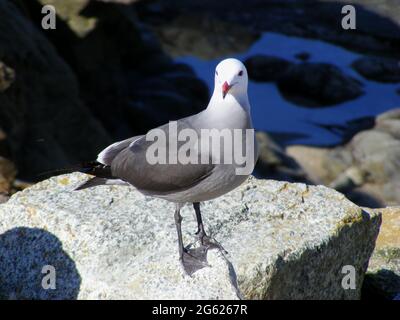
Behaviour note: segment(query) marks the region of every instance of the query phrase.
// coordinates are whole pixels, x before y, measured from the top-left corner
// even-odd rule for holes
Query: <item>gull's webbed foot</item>
[[[182,253],[182,255],[180,258],[181,263],[186,274],[190,276],[197,271],[205,267],[209,267],[209,264],[207,262],[207,248],[206,248],[202,246],[201,247],[190,249],[185,248]]]

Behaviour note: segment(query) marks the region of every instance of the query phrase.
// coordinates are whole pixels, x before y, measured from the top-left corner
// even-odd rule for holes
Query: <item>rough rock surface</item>
[[[376,243],[376,247],[370,261],[364,284],[363,294],[370,298],[376,298],[393,299],[396,297],[400,296],[400,207],[393,207],[378,210],[382,213],[382,224]]]
[[[0,283],[0,295],[4,298],[51,298],[110,299],[122,298],[193,299],[355,299],[359,298],[363,276],[373,249],[381,220],[380,213],[367,213],[346,199],[342,194],[322,186],[311,186],[251,178],[239,188],[216,200],[205,203],[202,210],[207,231],[224,245],[229,253],[225,258],[220,252],[210,251],[208,259],[211,267],[200,270],[191,278],[184,275],[178,261],[175,227],[173,221],[173,205],[161,200],[145,197],[130,187],[116,186],[102,186],[81,191],[72,190],[89,177],[76,173],[51,178],[14,195],[8,202],[0,206]],[[195,223],[192,207],[183,208],[183,232],[185,244],[191,243],[194,239]],[[45,290],[41,288],[43,265],[53,265],[57,272],[57,290]],[[344,265],[354,265],[356,273],[356,290],[344,290],[341,284],[344,276],[341,272]]]

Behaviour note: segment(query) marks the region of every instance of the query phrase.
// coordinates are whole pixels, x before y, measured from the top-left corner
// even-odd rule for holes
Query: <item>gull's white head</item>
[[[227,95],[231,95],[237,97],[243,94],[247,95],[248,78],[247,71],[243,63],[236,59],[232,58],[228,58],[220,62],[217,66],[215,72],[215,80],[214,95],[220,95],[224,100]]]

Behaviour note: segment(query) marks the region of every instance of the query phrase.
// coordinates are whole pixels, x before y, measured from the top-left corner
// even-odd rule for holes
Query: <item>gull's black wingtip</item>
[[[79,172],[95,176],[101,178],[106,178],[110,179],[113,178],[111,172],[111,167],[103,164],[96,161],[88,161],[90,162],[85,162],[68,167],[57,169],[51,170],[38,174],[37,177],[46,179],[52,176],[71,173],[75,172]]]
[[[90,162],[82,163],[78,171],[84,173],[92,175],[99,178],[113,179],[114,178],[112,175],[110,166],[102,164],[102,163],[96,161],[92,161]]]
[[[107,180],[109,179],[105,178],[93,177],[76,188],[75,187],[74,191],[77,191],[93,187],[107,184]]]

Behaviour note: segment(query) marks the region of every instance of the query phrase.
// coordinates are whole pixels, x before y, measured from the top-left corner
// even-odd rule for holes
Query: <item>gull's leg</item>
[[[195,210],[198,227],[196,234],[197,235],[202,246],[204,246],[208,249],[218,249],[224,252],[224,254],[228,252],[223,248],[221,244],[207,235],[204,229],[204,227],[200,210],[200,204],[201,203],[197,202],[193,204],[194,210]]]
[[[175,214],[174,215],[177,232],[178,238],[178,244],[179,256],[181,260],[182,260],[184,249],[183,243],[182,236],[181,226],[182,218],[180,214],[180,204],[176,204]]]
[[[207,252],[203,248],[189,249],[185,248],[183,244],[181,227],[182,217],[180,214],[181,204],[176,204],[175,214],[174,215],[177,232],[178,238],[178,243],[179,257],[182,265],[185,272],[190,276],[195,272],[200,269],[204,267],[208,266],[206,256]]]
[[[194,203],[193,202],[193,206],[196,214],[196,218],[198,226],[197,226],[198,228],[196,234],[197,236],[198,234],[200,241],[206,234],[204,228],[203,221],[202,223],[202,218],[200,210],[200,203],[198,202]]]

